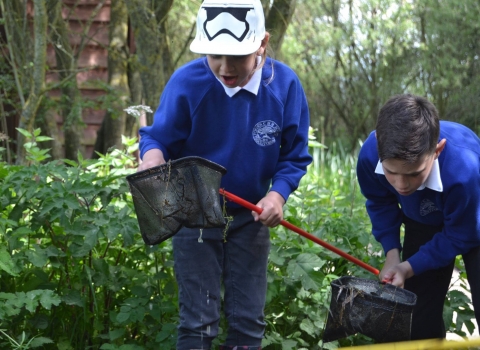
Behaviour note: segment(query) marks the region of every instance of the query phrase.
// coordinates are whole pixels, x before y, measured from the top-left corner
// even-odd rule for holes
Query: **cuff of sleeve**
[[[430,270],[434,268],[431,264],[431,259],[429,259],[426,255],[421,252],[418,252],[406,260],[410,263],[415,275],[418,275],[428,270]]]
[[[393,249],[398,249],[400,253],[402,250],[402,246],[401,244],[399,235],[391,235],[393,236],[389,236],[383,237],[380,241],[380,242],[384,250],[384,254],[386,255],[389,251]]]
[[[157,144],[151,144],[147,145],[144,145],[141,149],[140,155],[140,159],[143,159],[144,154],[148,151],[152,149],[159,149],[162,151],[165,161],[167,161],[171,158],[165,148]]]
[[[277,180],[271,187],[270,191],[274,191],[278,193],[284,198],[285,202],[286,202],[288,198],[292,191],[288,183],[284,181],[280,180]]]

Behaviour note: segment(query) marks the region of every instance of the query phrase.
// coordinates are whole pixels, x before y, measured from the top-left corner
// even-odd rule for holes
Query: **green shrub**
[[[36,132],[31,134],[24,131],[26,137],[31,138],[27,149],[29,164],[24,167],[0,163],[0,348],[21,349],[174,349],[178,316],[176,283],[174,278],[172,252],[170,239],[157,246],[146,246],[140,235],[131,197],[125,177],[136,170],[136,139],[124,139],[125,149],[112,151],[96,160],[60,161],[46,162],[49,155],[36,144],[45,140]],[[268,292],[265,312],[267,325],[263,346],[265,350],[314,349],[373,343],[371,339],[358,335],[325,344],[321,341],[330,302],[330,281],[347,274],[365,278],[377,278],[373,274],[298,234],[280,226],[271,230],[272,247],[268,269]],[[380,269],[383,259],[380,245],[373,240],[362,197],[356,184],[355,166],[356,158],[343,152],[341,145],[333,145],[328,151],[312,141],[312,149],[315,159],[296,192],[292,194],[285,208],[285,219],[293,224],[372,266]],[[472,312],[461,292],[456,292],[447,299],[446,317],[450,330],[465,335],[461,329],[464,323],[472,331]],[[224,339],[225,320],[222,320],[217,345]],[[455,325],[452,320],[454,310],[459,316]]]

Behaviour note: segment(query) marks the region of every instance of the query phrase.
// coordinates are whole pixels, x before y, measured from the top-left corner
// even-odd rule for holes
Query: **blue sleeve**
[[[419,252],[408,259],[415,273],[418,274],[431,269],[436,269],[447,265],[458,255],[466,253],[473,248],[480,245],[480,176],[478,171],[479,167],[478,162],[469,162],[469,168],[452,166],[451,168],[454,173],[442,173],[442,179],[450,179],[455,178],[455,184],[451,185],[444,193],[444,206],[443,210],[444,218],[444,226],[442,231],[434,235],[433,239],[420,248]]]
[[[403,215],[396,197],[394,193],[381,183],[375,169],[378,162],[378,156],[376,148],[376,140],[373,132],[365,142],[360,151],[357,164],[357,177],[362,194],[366,197],[366,208],[372,224],[372,233],[377,241],[382,244],[385,254],[395,248],[402,249],[400,238],[400,229],[402,222]]]
[[[289,89],[284,111],[284,127],[283,127],[279,158],[272,181],[272,185],[271,190],[275,191],[281,194],[286,201],[291,193],[296,190],[302,177],[305,175],[307,167],[311,162],[312,158],[308,151],[308,136],[310,123],[308,106],[304,91],[298,78],[293,80]]]
[[[141,159],[148,150],[157,148],[163,152],[166,161],[176,156],[172,153],[181,149],[190,132],[192,123],[190,109],[191,101],[186,96],[187,89],[178,77],[178,73],[174,73],[166,85],[160,99],[159,105],[154,114],[152,126],[143,127],[139,130],[140,138],[139,148]]]

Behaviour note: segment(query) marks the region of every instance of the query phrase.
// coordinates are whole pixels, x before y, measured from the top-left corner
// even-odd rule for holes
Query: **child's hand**
[[[257,221],[261,221],[265,225],[269,227],[274,227],[280,224],[283,219],[283,206],[285,202],[284,198],[278,193],[274,191],[271,191],[255,205],[263,209],[262,213],[258,214],[252,211],[252,214],[256,222]]]
[[[400,254],[398,249],[393,249],[388,251],[386,255],[386,260],[382,270],[379,275],[381,282],[387,283],[403,288],[405,280],[410,277],[414,275],[413,269],[408,261],[400,262]]]
[[[383,276],[382,282],[389,283],[398,287],[403,288],[405,280],[413,276],[414,275],[412,267],[408,261],[405,261],[387,270]]]
[[[386,260],[384,265],[379,275],[380,282],[391,283],[389,279],[384,276],[386,272],[393,268],[395,266],[401,263],[399,249],[392,249],[386,253]]]
[[[136,171],[140,171],[148,169],[165,163],[164,156],[162,151],[158,149],[151,149],[144,154],[143,157],[141,164],[140,163]]]

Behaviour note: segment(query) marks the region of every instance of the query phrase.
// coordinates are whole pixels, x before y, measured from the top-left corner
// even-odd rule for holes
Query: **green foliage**
[[[311,113],[311,124],[318,129],[318,137],[327,145],[341,138],[348,150],[353,150],[357,139],[364,139],[374,127],[379,108],[391,95],[408,92],[426,96],[435,103],[443,119],[461,122],[478,132],[480,123],[476,107],[478,102],[480,60],[478,55],[480,6],[477,0],[417,0],[413,1],[375,0],[350,1],[346,0],[324,1],[298,0],[293,18],[285,36],[280,58],[297,72],[305,89]]]
[[[178,322],[177,289],[173,271],[172,249],[170,239],[157,246],[146,246],[141,238],[125,176],[135,171],[136,161],[132,154],[139,148],[135,139],[124,138],[125,150],[115,150],[94,161],[83,159],[80,153],[77,161],[68,160],[45,162],[42,154],[35,153],[33,142],[43,140],[37,133],[29,135],[31,164],[27,166],[15,166],[0,162],[0,347],[15,349],[173,349],[176,339],[176,326]],[[311,241],[281,226],[271,230],[272,245],[268,269],[268,292],[265,312],[267,327],[263,344],[264,349],[334,349],[339,347],[373,343],[372,339],[358,335],[325,344],[321,341],[330,304],[330,282],[340,276],[349,275],[365,278],[377,278],[369,272]],[[363,199],[356,184],[355,157],[347,154],[340,143],[332,144],[328,149],[312,140],[311,145],[315,159],[296,192],[292,194],[285,208],[286,220],[351,255],[379,269],[383,262],[381,247],[373,240]],[[446,304],[446,323],[450,330],[462,335],[464,324],[471,333],[473,314],[462,291],[452,291]],[[225,339],[226,322],[222,318],[216,346]]]
[[[43,142],[52,140],[52,137],[42,136],[40,134],[42,129],[36,129],[31,133],[24,129],[20,128],[16,128],[23,136],[30,141],[24,143],[23,147],[26,149],[27,153],[27,158],[26,156],[27,161],[32,162],[41,162],[49,158],[50,158],[49,151],[49,149],[42,149],[38,146],[38,142]]]
[[[270,254],[269,275],[266,313],[267,325],[266,338],[263,345],[265,349],[320,349],[322,345],[322,338],[330,303],[330,282],[340,276],[351,275],[364,278],[378,278],[369,272],[321,246],[283,227],[279,227],[271,230],[272,249]],[[344,153],[341,146],[334,145],[328,150],[318,145],[313,151],[314,161],[307,174],[303,179],[298,190],[290,196],[285,208],[285,219],[322,240],[374,267],[380,267],[381,247],[373,239],[363,201],[356,185],[355,158]],[[358,335],[323,345],[324,349],[370,342],[366,337]]]
[[[20,335],[17,340],[14,339],[7,334],[5,330],[0,329],[0,333],[8,340],[11,349],[18,350],[36,348],[43,346],[45,344],[49,344],[54,343],[50,339],[42,337],[34,337],[30,339],[26,339],[25,331]]]
[[[11,166],[0,162],[0,241],[0,328],[9,330],[0,335],[11,347],[15,339],[17,349],[32,348],[41,341],[43,348],[55,348],[49,342],[63,349],[138,348],[150,349],[174,343],[173,325],[176,321],[175,289],[170,256],[172,250],[167,246],[146,247],[140,236],[125,176],[134,171],[135,159],[130,153],[138,148],[135,140],[125,139],[126,151],[116,150],[96,161],[82,159],[80,155],[78,161],[58,161],[42,163],[43,155],[35,152],[35,141],[43,140],[38,134],[30,135],[31,147],[27,148],[32,163],[28,166]]]

